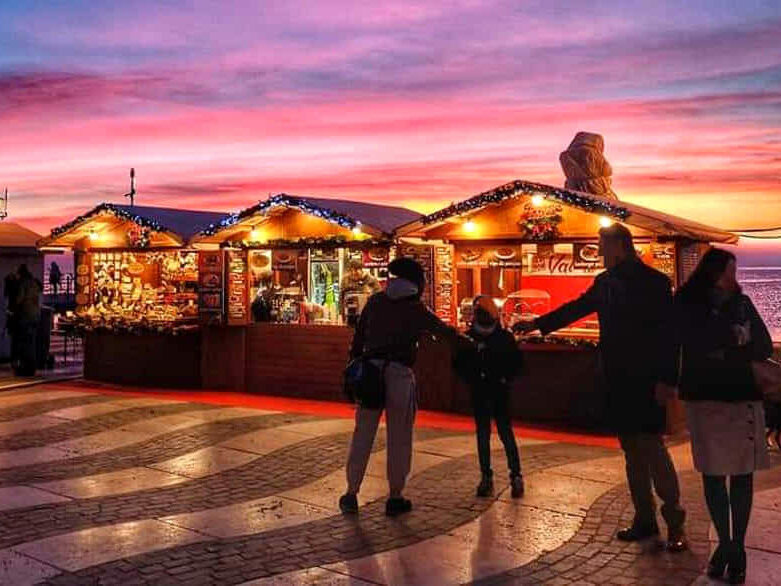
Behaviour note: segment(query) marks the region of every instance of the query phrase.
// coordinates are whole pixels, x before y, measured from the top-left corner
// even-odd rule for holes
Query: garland
[[[567,205],[579,208],[588,212],[612,217],[624,222],[631,214],[625,207],[605,201],[597,200],[587,195],[546,185],[520,180],[516,180],[458,203],[426,216],[421,220],[425,226],[455,216],[473,212],[486,206],[522,196],[541,195]]]
[[[120,219],[130,221],[136,224],[142,228],[157,232],[164,232],[169,231],[157,221],[150,219],[123,208],[118,207],[113,204],[107,203],[102,203],[85,214],[81,215],[66,223],[51,230],[51,237],[54,238],[66,232],[83,223],[93,217],[102,213],[109,213]]]
[[[83,334],[89,332],[124,333],[137,335],[150,334],[156,334],[175,335],[199,329],[199,326],[192,324],[177,324],[173,322],[151,322],[143,318],[131,321],[115,317],[106,318],[96,317],[75,316],[62,325],[72,328],[76,333]]]
[[[358,227],[360,223],[353,218],[330,209],[315,206],[304,199],[282,193],[273,196],[253,206],[236,213],[231,214],[202,230],[200,234],[207,236],[212,236],[225,229],[234,225],[244,218],[257,214],[263,214],[274,207],[282,206],[295,209],[309,215],[315,216],[348,229],[352,229]]]
[[[275,247],[280,248],[310,248],[340,246],[347,246],[359,248],[367,248],[381,246],[391,246],[393,241],[389,239],[373,239],[352,240],[340,235],[335,236],[323,237],[304,237],[293,239],[273,239],[262,242],[240,241],[228,241],[221,243],[220,247],[235,249],[251,249]]]

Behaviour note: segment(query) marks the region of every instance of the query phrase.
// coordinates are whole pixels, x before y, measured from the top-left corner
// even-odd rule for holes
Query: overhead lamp
[[[360,237],[363,233],[360,226],[360,223],[357,223],[352,229],[352,235],[356,237]]]
[[[614,222],[611,218],[605,216],[601,216],[599,219],[599,223],[601,227],[606,228],[612,226]]]
[[[542,206],[544,203],[545,198],[543,196],[539,195],[533,195],[531,199],[533,206],[538,207]]]
[[[92,241],[97,241],[99,238],[99,234],[94,230],[90,230],[89,235],[89,239]]]
[[[250,240],[252,242],[259,242],[261,239],[261,230],[256,227],[252,227],[249,234]]]

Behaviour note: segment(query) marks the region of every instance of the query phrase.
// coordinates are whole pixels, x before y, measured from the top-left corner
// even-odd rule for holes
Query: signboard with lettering
[[[248,323],[248,277],[247,250],[226,250],[227,298],[227,325],[244,325]]]
[[[205,325],[218,325],[222,323],[223,313],[223,251],[199,251],[198,255],[199,277],[199,313],[201,323]]]

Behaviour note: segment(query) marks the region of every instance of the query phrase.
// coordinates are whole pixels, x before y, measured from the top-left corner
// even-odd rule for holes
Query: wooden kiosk
[[[450,296],[452,323],[463,328],[470,319],[472,298],[480,294],[493,296],[506,325],[541,315],[584,292],[603,268],[597,245],[599,227],[621,222],[632,231],[640,256],[647,263],[669,276],[674,286],[680,284],[694,268],[710,242],[735,244],[737,235],[621,201],[535,183],[517,180],[453,205],[401,228],[398,237],[416,237],[450,249],[454,273],[445,283],[433,282],[435,292]],[[604,420],[604,393],[599,390],[596,345],[599,334],[596,316],[590,316],[548,338],[527,338],[523,343],[528,367],[512,397],[513,415],[526,420],[563,423],[585,427],[599,427]],[[452,375],[442,373],[452,401],[447,410],[463,411],[468,403],[466,392]]]
[[[73,250],[76,276],[76,311],[64,320],[85,332],[84,377],[94,380],[124,384],[194,387],[200,386],[200,334],[198,326],[200,310],[198,253],[187,247],[187,239],[201,229],[225,216],[221,213],[110,204],[104,203],[55,230],[37,243],[40,250]]]
[[[321,199],[279,194],[217,222],[192,238],[191,245],[203,254],[223,254],[225,265],[223,320],[219,327],[214,320],[203,329],[203,385],[208,388],[240,388],[253,392],[335,400],[340,400],[341,378],[353,331],[348,325],[357,315],[370,294],[384,286],[389,260],[395,253],[393,235],[398,226],[419,219],[421,215],[406,209],[341,200]],[[350,270],[360,273],[361,286],[346,294]],[[252,310],[256,301],[268,305],[262,317]]]

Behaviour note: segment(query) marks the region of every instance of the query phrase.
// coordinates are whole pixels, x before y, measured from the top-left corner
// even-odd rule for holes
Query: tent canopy
[[[16,223],[10,222],[0,221],[0,248],[35,249],[37,241],[42,237],[40,235]]]

